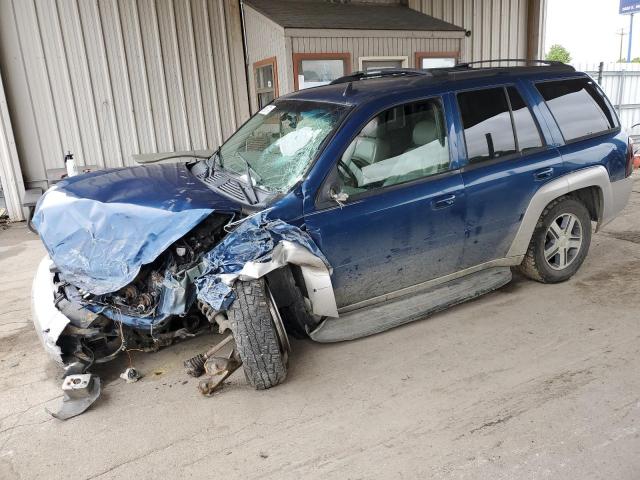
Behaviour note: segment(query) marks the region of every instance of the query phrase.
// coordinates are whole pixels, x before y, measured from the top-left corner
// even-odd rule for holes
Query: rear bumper
[[[605,209],[603,217],[602,225],[605,225],[618,216],[621,211],[625,208],[629,200],[635,180],[633,175],[622,180],[619,180],[610,184],[611,188],[611,196],[610,201],[605,203]]]
[[[32,318],[36,332],[45,350],[50,357],[60,365],[64,365],[60,348],[57,344],[58,339],[70,320],[57,309],[54,304],[54,293],[53,274],[49,271],[52,264],[51,259],[47,256],[41,260],[33,280],[31,302]]]

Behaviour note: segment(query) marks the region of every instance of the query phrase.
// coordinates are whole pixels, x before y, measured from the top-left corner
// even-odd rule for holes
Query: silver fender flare
[[[615,197],[611,182],[605,166],[597,165],[573,172],[544,184],[534,195],[527,208],[521,223],[508,252],[506,257],[516,257],[525,255],[536,225],[545,207],[553,200],[574,191],[589,187],[598,187],[601,193],[602,205],[602,217],[599,221],[599,226],[603,225],[614,218],[624,206],[627,201],[621,202],[615,201]]]
[[[300,267],[307,289],[313,313],[320,316],[339,317],[329,269],[321,259],[299,244],[282,239],[271,252],[271,260],[266,262],[259,262],[253,261],[247,262],[239,272],[220,275],[221,280],[230,286],[237,280],[247,280],[260,278],[272,271],[288,264],[296,265]]]

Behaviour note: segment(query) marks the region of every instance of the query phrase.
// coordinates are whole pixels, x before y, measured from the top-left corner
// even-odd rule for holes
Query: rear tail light
[[[627,160],[625,175],[625,177],[629,177],[633,172],[634,166],[634,156],[633,141],[630,136],[628,139]]]

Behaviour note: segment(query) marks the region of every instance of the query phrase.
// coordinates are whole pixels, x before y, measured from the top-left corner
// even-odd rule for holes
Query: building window
[[[276,57],[271,57],[255,63],[253,64],[258,110],[272,102],[279,95],[278,88],[278,78]]]
[[[452,67],[456,65],[459,56],[459,52],[416,52],[415,57],[415,66],[419,69],[442,68]]]
[[[408,68],[408,56],[380,56],[378,57],[359,57],[359,70],[364,71],[376,70],[392,68],[394,69],[401,68]]]
[[[350,53],[311,53],[309,54],[293,54],[294,82],[295,90],[301,90],[307,88],[318,86],[325,85],[340,77],[350,73]]]

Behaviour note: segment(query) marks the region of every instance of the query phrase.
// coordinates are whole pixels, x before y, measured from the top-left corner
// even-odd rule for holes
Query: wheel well
[[[583,203],[589,212],[592,221],[597,222],[598,226],[602,220],[603,212],[603,197],[602,190],[596,186],[590,186],[569,193],[568,196],[576,199]]]

